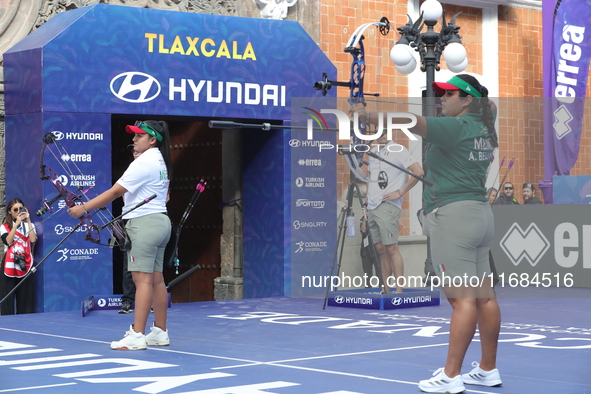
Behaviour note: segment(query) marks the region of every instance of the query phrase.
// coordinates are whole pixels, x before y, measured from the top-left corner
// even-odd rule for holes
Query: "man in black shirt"
[[[506,182],[503,186],[502,191],[495,202],[495,204],[506,205],[519,205],[518,200],[514,196],[514,188],[512,183]]]
[[[524,200],[523,204],[542,204],[541,200],[535,196],[536,192],[536,190],[533,184],[531,183],[524,183],[522,189],[523,200]]]

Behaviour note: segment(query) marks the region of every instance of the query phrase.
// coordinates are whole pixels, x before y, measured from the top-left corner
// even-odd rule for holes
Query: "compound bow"
[[[346,82],[333,81],[329,80],[326,73],[322,73],[322,80],[315,83],[314,88],[322,91],[322,95],[325,96],[332,86],[341,86],[350,88],[349,104],[353,105],[357,103],[361,103],[365,105],[365,95],[379,97],[380,93],[366,93],[364,90],[364,83],[366,66],[365,57],[365,50],[363,42],[365,36],[363,35],[366,30],[373,26],[377,27],[380,33],[385,36],[390,32],[390,22],[386,17],[382,17],[379,22],[366,23],[358,27],[350,37],[343,52],[350,53],[353,58],[350,69],[350,80]],[[363,162],[364,152],[353,152],[345,154],[347,163],[355,177],[365,182],[371,181],[359,167]],[[359,124],[359,130],[362,135],[367,134],[367,126],[366,122],[358,123],[357,114],[354,114],[354,125]],[[362,141],[353,133],[351,137],[351,147],[359,145]]]
[[[84,190],[80,186],[76,191],[72,191],[65,186],[55,170],[44,164],[44,159],[45,151],[49,150],[56,160],[61,165],[63,170],[71,176],[73,173],[68,164],[61,160],[67,153],[63,147],[58,146],[55,134],[48,132],[42,137],[43,144],[40,156],[40,179],[50,181],[57,191],[59,195],[49,201],[43,199],[44,207],[38,211],[38,217],[50,209],[52,204],[61,198],[67,207],[71,208],[84,198],[89,199],[86,194],[88,190]],[[111,232],[111,238],[116,240],[121,238],[115,236],[122,230],[116,227],[116,222],[107,218],[104,215],[100,214],[104,223],[99,226],[93,221],[93,216],[105,208],[100,208],[91,213],[87,212],[80,218],[80,226],[86,229],[84,239],[101,245],[110,246],[121,246],[117,243],[105,244],[101,243],[100,234],[100,230],[108,226],[115,227]],[[50,145],[54,145],[60,154],[59,156],[51,150]],[[79,173],[83,174],[74,162],[74,165]]]

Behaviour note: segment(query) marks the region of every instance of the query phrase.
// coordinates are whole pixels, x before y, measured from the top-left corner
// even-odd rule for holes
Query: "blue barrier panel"
[[[355,308],[385,310],[440,305],[440,293],[438,290],[418,289],[404,289],[402,293],[380,294],[380,289],[355,289],[353,290],[339,290],[330,292],[327,305],[331,306]]]
[[[553,176],[553,204],[591,204],[591,175],[576,175],[568,176],[565,175],[561,176]]]

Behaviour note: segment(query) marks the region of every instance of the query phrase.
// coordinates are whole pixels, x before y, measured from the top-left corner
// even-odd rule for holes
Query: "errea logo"
[[[568,109],[565,105],[561,105],[559,108],[554,111],[554,120],[553,127],[555,130],[556,138],[561,139],[570,133],[572,129],[569,124],[574,118]]]
[[[524,231],[517,222],[513,224],[504,236],[500,242],[500,246],[515,266],[516,266],[524,259],[528,261],[532,266],[536,266],[539,261],[550,247],[550,243],[535,223],[531,223]]]
[[[92,154],[71,154],[64,153],[66,154],[62,154],[61,159],[65,162],[70,162],[68,161],[75,162],[91,162],[92,160]]]
[[[144,103],[155,99],[160,93],[161,87],[158,81],[151,75],[139,72],[125,72],[116,76],[111,80],[110,87],[111,92],[118,98],[124,101],[135,103]]]

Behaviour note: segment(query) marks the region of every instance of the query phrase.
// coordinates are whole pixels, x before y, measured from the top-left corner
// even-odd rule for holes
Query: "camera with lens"
[[[20,271],[26,271],[26,260],[24,255],[16,254],[14,256],[14,262],[17,266],[18,265]]]
[[[26,212],[26,208],[23,206],[22,205],[19,209],[19,213],[21,213]]]

